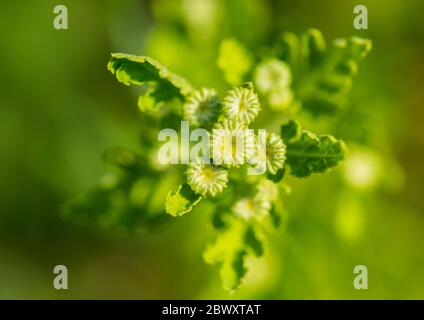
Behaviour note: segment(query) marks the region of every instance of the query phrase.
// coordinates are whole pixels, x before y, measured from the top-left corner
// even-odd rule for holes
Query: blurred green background
[[[59,1],[69,9],[69,30],[53,29],[53,9],[57,1],[48,1],[1,2],[0,13],[1,74],[0,117],[0,298],[57,298],[224,299],[229,298],[266,299],[369,299],[424,299],[424,204],[422,184],[424,177],[423,91],[424,21],[424,1],[274,1],[245,0]],[[311,26],[320,29],[327,40],[354,35],[372,38],[373,49],[369,57],[362,63],[351,94],[351,108],[328,124],[326,128],[347,142],[353,153],[344,165],[326,175],[316,175],[307,180],[289,179],[294,193],[284,198],[288,214],[287,223],[270,236],[265,257],[253,261],[244,286],[231,296],[222,290],[216,268],[202,262],[202,250],[214,234],[209,217],[201,208],[152,230],[144,228],[134,236],[123,236],[91,226],[75,224],[60,217],[61,208],[69,198],[85,192],[95,185],[104,171],[101,160],[102,152],[113,146],[137,147],[143,115],[137,110],[135,92],[116,81],[105,67],[112,51],[149,55],[188,79],[196,86],[212,86],[222,91],[228,88],[216,64],[220,40],[233,36],[255,52],[270,44],[283,31],[303,32]],[[353,29],[353,9],[356,4],[366,4],[369,12],[369,29],[361,32]],[[53,287],[53,266],[65,264],[69,271],[69,291],[56,291]],[[369,274],[369,289],[357,291],[352,286],[354,265],[367,265]]]

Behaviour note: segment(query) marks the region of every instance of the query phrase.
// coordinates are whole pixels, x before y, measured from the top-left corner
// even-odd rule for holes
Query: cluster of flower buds
[[[274,175],[284,166],[286,147],[281,137],[273,132],[267,132],[261,137],[255,134],[254,130],[249,127],[258,116],[261,110],[259,99],[251,83],[247,83],[239,87],[235,87],[229,91],[221,101],[214,90],[204,88],[190,95],[183,106],[183,116],[192,126],[208,128],[210,133],[210,157],[214,160],[205,162],[204,158],[192,159],[186,172],[187,182],[194,192],[202,196],[215,196],[221,192],[227,187],[229,180],[228,170],[232,168],[240,168],[245,166],[253,166],[262,163],[268,173]],[[236,207],[248,205],[248,201],[242,201]]]

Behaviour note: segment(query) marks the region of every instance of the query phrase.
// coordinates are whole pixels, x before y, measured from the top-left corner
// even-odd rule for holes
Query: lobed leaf
[[[207,247],[203,255],[205,261],[210,264],[221,263],[220,275],[222,282],[223,288],[228,291],[234,291],[240,284],[247,271],[245,263],[246,258],[250,255],[258,257],[263,254],[263,246],[256,234],[254,229],[241,220],[233,219],[231,225],[225,230],[219,234],[215,242]]]
[[[346,39],[337,39],[327,48],[325,41],[320,31],[316,29],[310,29],[299,39],[294,33],[284,33],[278,41],[273,50],[275,57],[288,63],[294,76],[292,88],[296,99],[303,110],[316,117],[324,115],[333,115],[343,110],[346,105],[347,95],[352,86],[353,78],[358,72],[358,65],[369,53],[372,47],[371,40],[354,36]],[[291,98],[287,93],[286,98]]]
[[[153,87],[153,91],[149,94],[157,101],[168,101],[177,98],[183,101],[187,95],[193,91],[192,86],[183,78],[173,73],[152,58],[145,56],[138,56],[121,53],[113,53],[110,61],[107,66],[108,70],[122,83],[126,85],[140,85],[147,84]]]
[[[185,184],[181,184],[176,191],[170,191],[167,196],[165,204],[166,212],[172,216],[177,217],[189,212],[193,209],[193,207],[203,198],[197,194],[191,189],[189,185]]]
[[[306,177],[314,173],[322,173],[335,166],[346,157],[347,149],[343,141],[337,139],[329,135],[323,135],[319,137],[312,133],[304,130],[297,139],[293,139],[286,141],[287,145],[286,155],[287,155],[286,163],[291,167],[291,174],[297,177]],[[292,122],[283,126],[282,129],[283,135],[290,136],[290,132],[293,132],[293,127],[299,125]]]

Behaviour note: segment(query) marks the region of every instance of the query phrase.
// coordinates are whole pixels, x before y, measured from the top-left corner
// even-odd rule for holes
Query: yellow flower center
[[[209,167],[207,168],[205,168],[202,173],[203,174],[203,178],[205,183],[212,183],[215,179],[215,173],[213,169]]]
[[[247,109],[247,104],[245,100],[243,99],[241,99],[239,103],[239,111],[242,112],[246,111]]]

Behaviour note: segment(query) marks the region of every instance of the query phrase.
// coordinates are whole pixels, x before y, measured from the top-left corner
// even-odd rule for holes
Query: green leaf
[[[196,204],[203,198],[198,195],[191,189],[189,185],[184,184],[180,185],[176,191],[170,191],[166,199],[165,205],[166,211],[170,215],[175,217],[180,216],[191,211]]]
[[[97,186],[85,195],[70,200],[64,207],[62,213],[63,217],[80,224],[89,224],[123,234],[127,234],[142,226],[153,227],[165,221],[166,215],[162,208],[159,210],[147,210],[151,200],[159,191],[160,179],[153,180],[151,177],[142,177],[132,172],[131,175],[119,175],[111,173],[106,174]]]
[[[150,95],[155,98],[156,101],[168,101],[177,98],[183,101],[187,95],[193,91],[193,89],[189,83],[183,78],[171,72],[165,67],[158,62],[151,58],[146,56],[138,56],[121,53],[113,53],[112,57],[107,66],[109,71],[122,83],[126,85],[140,85],[147,84],[154,89]]]
[[[244,77],[250,70],[252,66],[253,62],[253,58],[249,51],[240,43],[234,39],[226,39],[221,42],[219,50],[219,55],[217,61],[218,68],[224,73],[224,77],[227,82],[232,85],[238,85],[243,81]]]
[[[358,62],[364,58],[370,51],[372,46],[370,40],[357,37],[353,37],[346,39],[339,39],[335,40],[332,46],[327,50],[324,40],[320,32],[315,29],[310,29],[302,36],[301,65],[301,73],[300,80],[296,89],[296,96],[301,101],[302,109],[307,112],[316,117],[323,115],[334,115],[344,108],[346,104],[348,94],[352,86],[353,78],[358,73]]]
[[[247,271],[245,264],[246,259],[249,255],[260,256],[263,254],[263,246],[252,228],[243,221],[237,219],[233,219],[230,226],[219,234],[215,242],[207,247],[203,255],[205,261],[210,264],[221,264],[220,274],[222,282],[223,288],[228,291],[234,291],[240,284]]]
[[[326,52],[326,46],[325,41],[320,31],[316,29],[310,29],[303,35],[303,52],[308,60],[311,67],[315,66],[321,63],[324,59]]]
[[[287,124],[284,124],[281,129],[281,133],[283,140],[286,144],[288,144],[299,139],[302,133],[302,129],[300,123],[296,120],[290,119]]]
[[[325,135],[318,137],[307,131],[303,131],[299,140],[291,144],[287,145],[287,162],[291,169],[291,174],[298,177],[306,177],[313,173],[322,173],[335,166],[346,157],[347,150],[343,141],[335,139],[335,138],[329,135]]]
[[[246,231],[245,237],[245,241],[246,245],[250,248],[252,253],[257,257],[258,257],[262,256],[264,251],[262,242],[259,240],[255,232],[255,230],[251,227],[249,227]]]
[[[300,129],[300,124],[297,122],[292,120],[287,124],[282,126],[282,135],[287,137],[285,141],[287,146],[286,153],[287,158],[286,163],[291,167],[291,174],[297,177],[306,177],[314,173],[322,173],[335,166],[346,157],[347,149],[343,141],[337,139],[329,135],[323,135],[319,137],[308,131],[302,131],[300,135],[292,133],[298,133]]]
[[[220,272],[221,280],[222,278],[222,283],[224,290],[231,291],[237,288],[241,284],[241,280],[245,275],[247,271],[244,261],[245,261],[246,253],[244,250],[237,250],[223,262]]]

